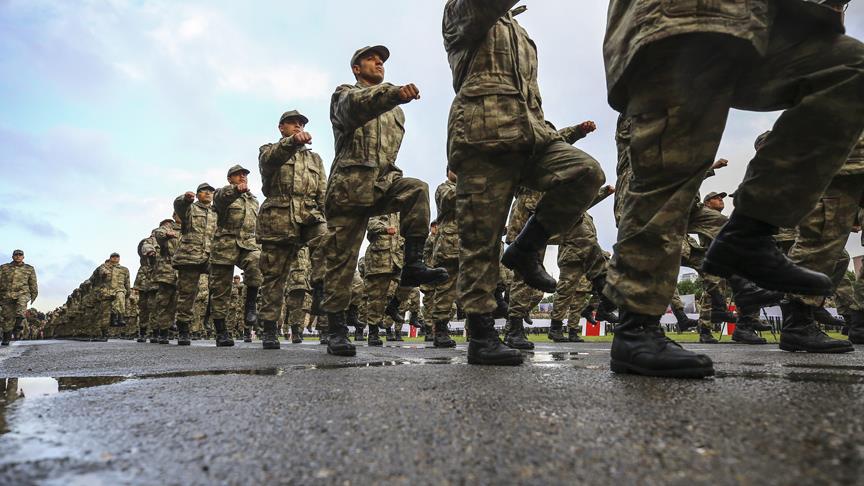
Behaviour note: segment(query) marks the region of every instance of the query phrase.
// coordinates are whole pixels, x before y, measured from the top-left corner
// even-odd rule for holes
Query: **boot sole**
[[[505,251],[504,255],[501,260],[501,264],[512,271],[517,272],[519,271],[518,266],[508,257],[508,253]],[[548,293],[555,293],[557,288],[557,281],[556,286],[544,287],[540,285],[535,285],[527,280],[523,282],[530,287]],[[524,275],[523,278],[524,281]]]
[[[277,344],[276,345],[266,344],[267,345],[262,345],[262,349],[269,350],[276,350],[281,349],[281,345]]]
[[[738,275],[749,280],[763,289],[796,294],[812,296],[820,296],[827,297],[833,295],[833,288],[814,289],[809,287],[799,287],[788,285],[765,285],[765,282],[759,281],[750,275],[743,274],[725,265],[714,263],[707,260],[703,262],[702,269],[704,272],[724,278],[729,278],[734,275]]]
[[[614,373],[623,374],[635,374],[645,376],[677,378],[704,378],[715,374],[713,367],[709,368],[689,368],[665,370],[651,370],[636,366],[629,363],[621,362],[613,359],[610,363],[610,368]]]
[[[751,345],[766,345],[767,341],[764,340],[759,342],[751,342],[739,340],[732,338],[732,342],[736,344]]]
[[[781,342],[779,348],[782,350],[790,352],[804,352],[814,354],[842,354],[855,351],[854,347],[834,348],[821,349],[817,350],[806,348],[802,346],[785,344]]]
[[[191,346],[191,342],[180,342],[178,341],[177,345],[180,346]]]
[[[221,343],[223,344],[218,343],[217,342],[216,347],[232,347],[235,345],[232,341],[232,343]]]
[[[500,366],[518,366],[524,363],[524,358],[520,355],[519,357],[515,357],[502,359],[497,359],[487,360],[469,356],[468,359],[468,364],[477,365]]]
[[[356,356],[356,349],[352,350],[340,351],[337,352],[332,350],[328,348],[326,353],[332,355],[336,356],[351,357]]]
[[[433,344],[433,347],[436,348],[444,348],[442,349],[450,348],[454,348],[458,345],[454,342],[451,344]]]

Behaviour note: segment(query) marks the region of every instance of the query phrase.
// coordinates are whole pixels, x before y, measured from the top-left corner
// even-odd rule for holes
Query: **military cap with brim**
[[[200,184],[197,188],[197,192],[200,192],[205,190],[214,191],[215,191],[215,188],[209,184],[205,182]]]
[[[368,46],[358,49],[354,54],[351,59],[351,67],[359,64],[359,60],[366,54],[370,52],[374,52],[378,53],[384,63],[390,58],[390,52],[388,48],[382,45],[378,45],[376,46]]]
[[[279,122],[280,124],[290,119],[295,118],[299,119],[304,125],[308,124],[309,119],[298,111],[296,110],[293,110],[284,112],[282,115]]]
[[[17,249],[15,250],[14,250],[12,254],[13,256],[18,255],[24,255],[24,254],[23,250]]]
[[[229,177],[234,174],[238,172],[243,172],[248,175],[251,172],[240,165],[238,164],[233,166],[229,169],[227,174]]]
[[[704,197],[703,202],[706,202],[716,197],[725,198],[728,194],[725,192],[710,192]]]
[[[119,253],[115,252],[111,253],[110,257],[120,257]]]

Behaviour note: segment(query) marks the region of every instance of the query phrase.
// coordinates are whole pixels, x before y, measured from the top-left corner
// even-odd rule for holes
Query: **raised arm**
[[[331,120],[333,126],[348,130],[357,128],[400,105],[405,103],[400,97],[400,87],[386,82],[376,86],[366,87],[358,87],[350,85],[342,85],[337,88],[331,99]]]
[[[274,144],[267,144],[261,147],[259,153],[259,165],[262,175],[268,175],[276,170],[290,160],[304,144],[296,143],[293,135],[289,137],[284,137],[278,142]]]
[[[443,24],[443,34],[446,47],[449,51],[452,47],[477,42],[485,36],[495,23],[519,2],[519,0],[451,0],[445,5]]]

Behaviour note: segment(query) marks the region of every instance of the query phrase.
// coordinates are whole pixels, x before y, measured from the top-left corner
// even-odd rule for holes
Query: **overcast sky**
[[[440,33],[443,0],[354,2],[348,0],[238,1],[220,0],[161,1],[123,0],[88,1],[0,0],[0,164],[7,179],[0,187],[0,262],[15,248],[25,249],[27,261],[37,267],[41,291],[36,306],[46,311],[56,306],[114,250],[134,274],[138,267],[135,246],[162,219],[170,216],[172,199],[203,181],[223,186],[227,168],[238,162],[253,170],[249,180],[260,200],[260,178],[256,170],[259,145],[278,140],[277,123],[280,113],[295,108],[309,116],[314,148],[329,165],[333,155],[332,133],[328,120],[329,96],[337,85],[353,81],[348,62],[357,47],[382,43],[391,49],[386,78],[397,85],[412,82],[419,86],[423,99],[406,106],[407,133],[398,162],[407,175],[427,180],[433,190],[441,182],[445,164],[446,118],[454,92]],[[616,113],[607,106],[601,49],[607,1],[595,0],[545,0],[524,3],[530,8],[518,18],[538,44],[541,86],[547,118],[560,127],[594,119],[599,130],[578,145],[601,161],[609,183],[613,185],[616,157],[613,137]],[[732,191],[741,180],[756,136],[771,126],[777,114],[733,113],[719,154],[732,164],[704,184],[703,191]],[[611,249],[615,236],[610,199],[592,210],[604,248]],[[849,11],[850,32],[861,38],[864,7],[854,4]],[[847,247],[854,256],[863,252],[857,237]],[[554,250],[547,255],[547,264],[557,276]]]

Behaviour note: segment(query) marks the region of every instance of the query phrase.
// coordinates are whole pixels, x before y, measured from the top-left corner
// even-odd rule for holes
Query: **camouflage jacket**
[[[21,263],[10,262],[0,266],[0,299],[16,299],[25,297],[31,302],[35,300],[38,294],[38,288],[35,269],[34,267],[23,262]]]
[[[403,246],[404,239],[399,235],[400,221],[399,213],[393,213],[388,215],[383,215],[370,218],[367,227],[367,238],[370,243],[366,250],[365,257],[365,265],[366,275],[398,273],[403,265]],[[392,235],[387,234],[388,228],[396,228],[396,233]]]
[[[139,295],[134,292],[130,292],[127,296],[126,301],[126,317],[137,317],[139,314]]]
[[[863,133],[860,139],[847,161],[837,174],[838,175],[853,175],[864,174],[864,135]]]
[[[141,240],[138,245],[139,267],[134,282],[134,287],[142,292],[156,290],[157,286],[153,280],[153,272],[155,268],[158,257],[159,249],[159,244],[152,232],[150,236]],[[150,255],[151,251],[155,255]]]
[[[174,200],[174,209],[181,221],[181,230],[182,234],[179,245],[173,257],[172,264],[175,268],[187,266],[196,266],[205,265],[209,262],[213,239],[216,231],[217,221],[216,211],[212,207],[197,201],[189,203],[182,195]]]
[[[259,204],[252,192],[240,193],[234,185],[227,185],[215,192],[213,204],[217,217],[217,226],[212,245],[210,260],[212,264],[221,265],[234,265],[239,258],[239,249],[254,251],[260,249],[256,241],[255,231]]]
[[[129,275],[128,269],[122,265],[105,262],[98,267],[91,276],[90,281],[92,291],[96,292],[99,299],[113,299],[118,291],[123,291],[128,294],[130,290]]]
[[[438,227],[431,260],[433,266],[439,265],[446,261],[458,261],[460,241],[459,236],[459,227],[456,215],[456,183],[448,180],[438,186],[435,195],[437,210]]]
[[[558,264],[560,266],[571,264],[575,264],[582,261],[591,254],[593,249],[599,246],[597,239],[597,234],[593,219],[587,212],[581,220],[564,238],[559,247]]]
[[[369,207],[374,204],[376,188],[379,192],[386,191],[394,181],[402,176],[402,172],[395,164],[405,131],[405,116],[400,106],[399,88],[389,83],[366,87],[359,84],[352,85],[340,85],[331,98],[330,115],[335,141],[335,157],[328,182],[326,199],[328,215],[333,208],[356,207]]]
[[[152,280],[156,284],[160,283],[172,285],[176,285],[177,281],[177,272],[172,265],[172,261],[180,242],[181,224],[174,222],[169,222],[152,231],[158,243],[158,252],[156,262],[151,274]]]
[[[514,18],[518,13],[509,11],[519,0],[448,0],[444,10],[443,33],[445,48],[448,54],[456,96],[452,104],[449,117],[448,155],[451,166],[458,169],[459,163],[477,152],[530,152],[535,145],[544,145],[561,138],[545,121],[537,76],[537,52],[535,44]]]
[[[795,0],[730,0],[708,1],[682,0],[611,0],[608,12],[606,36],[604,43],[604,52],[610,106],[623,113],[627,105],[626,88],[622,82],[626,77],[628,68],[646,46],[670,37],[698,33],[720,34],[736,38],[750,45],[756,54],[763,55],[767,50],[771,28],[779,8],[799,17],[803,23],[822,24],[832,24],[830,28],[843,32],[842,15],[809,1]]]
[[[302,290],[307,292],[311,290],[310,282],[311,264],[308,247],[304,247],[297,253],[297,258],[290,269],[285,289],[286,294],[291,291]]]
[[[319,155],[304,146],[293,145],[293,137],[286,137],[275,143],[262,146],[259,152],[259,167],[263,185],[262,189],[265,199],[257,219],[257,238],[259,243],[291,243],[299,237],[297,225],[306,224],[317,224],[325,221],[324,214],[324,197],[327,184],[323,163]]]

